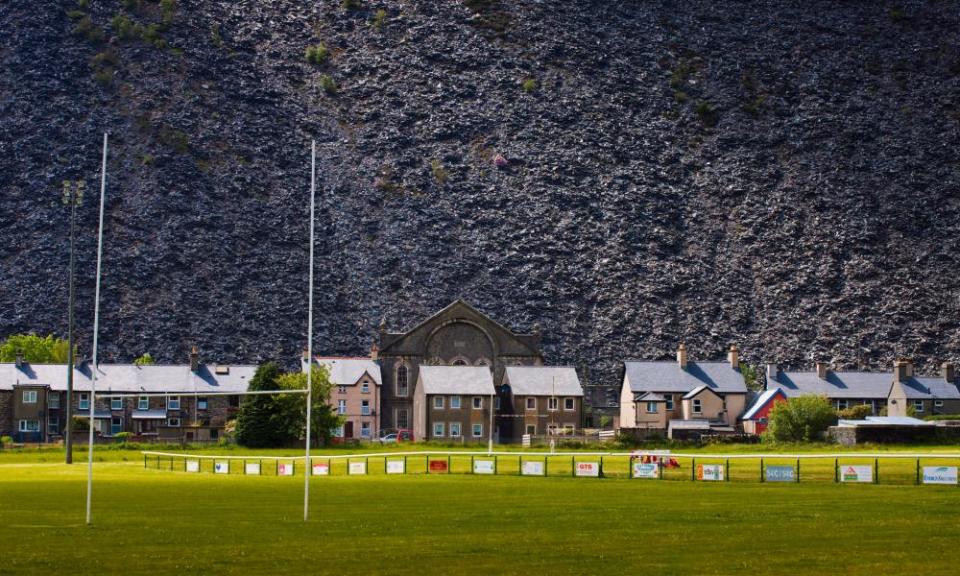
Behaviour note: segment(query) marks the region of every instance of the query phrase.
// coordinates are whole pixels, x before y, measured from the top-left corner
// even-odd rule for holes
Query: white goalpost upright
[[[310,458],[311,438],[312,383],[313,360],[312,349],[314,258],[314,228],[316,160],[315,156],[316,148],[316,143],[314,139],[311,144],[310,211],[310,229],[308,297],[307,363],[307,389],[306,412],[306,432],[304,466],[304,522],[308,521],[309,515],[309,485],[311,473],[311,462]]]

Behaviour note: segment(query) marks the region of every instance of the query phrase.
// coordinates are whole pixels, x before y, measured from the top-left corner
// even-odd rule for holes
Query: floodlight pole
[[[94,323],[93,333],[92,372],[88,427],[89,431],[88,442],[88,476],[86,502],[86,524],[91,525],[91,512],[93,469],[93,457],[95,414],[95,402],[96,384],[98,372],[98,335],[101,273],[105,198],[107,153],[108,149],[108,135],[105,131],[103,142],[103,153],[101,173],[101,187],[96,276]]]
[[[306,432],[304,478],[304,522],[309,519],[309,483],[311,472],[310,452],[311,442],[312,377],[313,362],[312,345],[313,301],[314,269],[314,227],[316,159],[316,143],[314,139],[311,146],[311,173],[310,196],[310,228],[308,299],[308,331],[307,354],[307,391],[306,414]]]

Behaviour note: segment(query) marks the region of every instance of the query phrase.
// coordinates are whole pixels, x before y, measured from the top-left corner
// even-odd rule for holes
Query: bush
[[[321,42],[320,44],[313,46],[309,46],[306,50],[306,58],[308,62],[317,65],[321,64],[327,60],[329,54],[326,45]]]
[[[449,176],[447,171],[439,160],[434,159],[431,164],[431,172],[434,179],[439,185],[445,183]]]
[[[375,13],[371,23],[374,28],[378,30],[382,28],[387,16],[386,10],[382,9],[378,9]]]
[[[868,405],[857,405],[841,410],[837,410],[837,417],[841,419],[856,420],[862,420],[873,414],[872,406]]]
[[[9,445],[13,443],[13,438],[10,436],[3,436],[1,437],[0,438],[0,447],[2,447],[6,445]]]
[[[826,396],[812,395],[804,395],[785,402],[775,403],[769,414],[768,430],[764,433],[765,439],[781,442],[812,441],[820,440],[827,428],[836,422],[837,415]]]
[[[116,434],[115,433],[114,438],[118,443],[122,444],[126,444],[129,439],[133,434],[129,432],[120,432]]]
[[[362,8],[362,2],[359,0],[341,0],[341,6],[346,10],[358,10]]]
[[[522,84],[522,88],[525,93],[531,93],[537,90],[538,84],[536,80],[532,78],[526,78]]]
[[[14,362],[18,354],[22,354],[23,359],[30,363],[66,363],[70,344],[67,341],[50,335],[43,337],[32,334],[13,334],[0,343],[0,362]]]
[[[155,361],[151,354],[148,352],[142,355],[132,363],[137,366],[141,366],[154,365]]]
[[[717,112],[709,102],[705,101],[700,101],[696,107],[696,112],[701,122],[704,126],[712,128],[716,126],[718,122],[719,116]]]
[[[321,87],[326,94],[330,95],[334,95],[337,93],[338,89],[337,85],[333,78],[328,75],[323,75],[320,80]]]
[[[91,43],[96,44],[102,42],[104,38],[104,34],[103,30],[94,24],[90,16],[88,15],[79,20],[74,29],[75,33],[84,37]]]

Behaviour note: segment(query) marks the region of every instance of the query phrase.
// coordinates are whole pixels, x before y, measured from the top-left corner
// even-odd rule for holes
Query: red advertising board
[[[448,472],[448,463],[446,459],[442,460],[429,460],[429,472]]]

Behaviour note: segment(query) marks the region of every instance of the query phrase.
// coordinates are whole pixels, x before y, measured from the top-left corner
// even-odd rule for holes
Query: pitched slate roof
[[[509,384],[511,391],[515,395],[550,396],[583,396],[583,390],[575,369],[571,367],[525,366],[508,366],[505,370],[504,382]]]
[[[491,370],[484,366],[435,366],[421,365],[419,369],[419,381],[423,386],[425,394],[456,394],[495,395]]]
[[[757,413],[765,406],[777,397],[786,398],[785,392],[779,388],[773,388],[765,391],[757,397],[756,401],[751,406],[744,414],[741,418],[744,420],[750,420],[756,417]]]
[[[674,361],[625,361],[624,365],[625,369],[625,378],[632,392],[637,393],[651,391],[662,393],[685,393],[704,385],[718,393],[747,393],[744,377],[739,370],[732,368],[728,362],[688,362],[685,371]]]
[[[377,385],[382,385],[381,372],[379,363],[367,357],[316,357],[315,361],[320,365],[326,367],[329,371],[330,382],[334,385],[351,386],[356,384],[366,372]]]
[[[907,381],[901,383],[908,399],[960,399],[960,388],[955,384],[947,382],[943,377],[914,377]]]
[[[258,366],[252,365],[227,365],[201,364],[196,373],[191,372],[189,365],[161,365],[137,366],[130,364],[100,364],[97,379],[97,392],[152,392],[156,393],[177,392],[187,393],[224,392],[245,392]],[[0,363],[0,390],[12,390],[15,385],[27,385],[50,386],[51,390],[66,391],[67,369],[66,364],[23,364],[20,368],[13,363]],[[86,363],[74,369],[74,389],[83,392],[91,390],[92,374],[90,363]],[[217,373],[226,368],[228,373]]]
[[[778,374],[777,379],[768,383],[768,388],[782,388],[788,398],[797,397],[806,394],[824,395],[830,398],[856,398],[884,400],[888,397],[893,380],[893,374],[889,372],[883,373],[857,372],[840,372],[828,371],[826,379],[820,379],[815,371],[811,372],[782,372]]]

